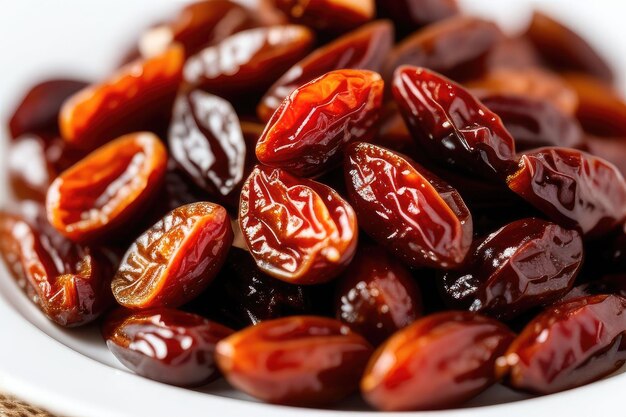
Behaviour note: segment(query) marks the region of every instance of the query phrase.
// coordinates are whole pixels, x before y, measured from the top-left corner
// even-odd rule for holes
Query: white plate
[[[331,415],[332,411],[292,408],[261,404],[232,390],[222,381],[197,391],[175,388],[138,377],[124,369],[108,351],[94,327],[69,331],[51,324],[22,294],[4,268],[0,266],[0,391],[10,392],[61,415],[86,417],[139,416],[163,417],[205,415],[218,412],[222,416],[276,415],[319,416]],[[24,88],[41,77],[63,74],[74,75],[95,79],[104,75],[113,67],[133,37],[152,21],[165,17],[181,3],[165,0],[54,1],[34,0],[4,1],[0,18],[0,49],[3,59],[0,68],[0,113],[4,120]],[[626,68],[626,53],[617,49],[626,32],[622,19],[626,14],[626,2],[609,0],[590,2],[573,2],[569,0],[529,1],[466,0],[461,2],[467,10],[495,18],[508,27],[520,27],[529,16],[531,4],[537,4],[583,32],[600,50],[613,59],[618,75]],[[590,385],[554,395],[530,399],[499,386],[493,388],[473,401],[464,409],[433,412],[411,413],[420,416],[460,416],[545,415],[558,409],[559,415],[579,416],[602,415],[623,409],[623,392],[626,387],[626,375],[620,374]],[[357,398],[340,405],[346,416],[362,416],[364,407]],[[4,181],[0,181],[0,202],[3,195]]]

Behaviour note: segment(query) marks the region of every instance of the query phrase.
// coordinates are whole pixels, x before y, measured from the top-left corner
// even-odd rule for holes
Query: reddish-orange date
[[[370,360],[361,382],[361,390],[365,400],[377,409],[391,411],[436,409],[458,405],[472,398],[495,382],[494,369],[496,359],[505,352],[514,337],[513,333],[499,322],[473,313],[452,311],[430,315],[397,332],[378,349]]]
[[[347,31],[357,27],[365,23],[373,18],[375,14],[375,9],[374,0],[309,0],[305,1],[297,0],[273,0],[274,4],[287,15],[290,20],[296,23],[304,24],[318,30],[330,33],[339,33]]]
[[[347,148],[344,169],[347,189],[361,227],[378,242],[411,265],[417,267],[427,266],[446,269],[458,267],[463,262],[472,242],[472,217],[461,197],[456,190],[413,161],[386,149],[368,143],[356,143]]]
[[[262,400],[273,403],[306,406],[319,406],[337,402],[357,390],[359,380],[372,350],[368,342],[339,321],[327,318],[308,316],[296,316],[266,321],[236,333],[218,343],[216,351],[216,359],[220,369],[226,378],[232,385],[246,393]]]
[[[626,330],[626,298],[614,295],[595,295],[573,299],[550,307],[529,323],[513,342],[504,356],[497,360],[497,373],[499,377],[505,377],[508,384],[517,389],[542,394],[548,394],[583,385],[599,379],[620,368],[626,360],[626,352],[623,345],[623,340]]]
[[[242,189],[239,212],[239,222],[245,241],[259,268],[268,274],[288,282],[303,284],[314,284],[328,281],[339,275],[352,258],[356,249],[358,231],[356,216],[351,206],[329,187],[311,180],[297,178],[282,170],[258,165],[248,178]]]
[[[167,159],[166,149],[159,139],[151,133],[141,132],[121,137],[96,150],[57,177],[48,190],[46,200],[46,208],[49,221],[58,231],[72,240],[81,242],[98,240],[112,236],[123,228],[139,214],[146,209],[146,205],[157,195],[166,171]]]
[[[121,309],[110,314],[106,319],[102,328],[102,334],[110,351],[127,367],[139,375],[158,381],[179,386],[198,386],[211,381],[219,375],[214,358],[216,343],[233,333],[231,329],[197,315],[166,308],[161,308],[133,313]]]
[[[321,76],[298,88],[285,99],[269,121],[263,134],[257,143],[256,154],[261,163],[286,170],[295,175],[308,177],[322,174],[340,162],[344,146],[351,141],[367,140],[373,136],[375,124],[379,116],[383,92],[383,81],[379,74],[364,70],[336,70]]]
[[[124,256],[112,283],[113,294],[120,305],[132,309],[144,309],[156,307],[178,307],[189,301],[202,292],[218,273],[225,260],[233,240],[233,233],[228,215],[224,208],[216,204],[205,202],[197,202],[180,207],[172,211],[136,239]]]

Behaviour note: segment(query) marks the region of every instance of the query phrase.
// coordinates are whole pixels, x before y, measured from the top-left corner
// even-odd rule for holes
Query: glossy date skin
[[[76,244],[65,239],[46,223],[44,213],[38,213],[31,219],[2,211],[0,215],[0,254],[14,278],[27,295],[49,319],[63,327],[76,327],[95,321],[110,305],[112,300],[110,288],[110,281],[114,271],[113,259],[103,252],[93,248]]]
[[[612,69],[600,55],[586,41],[573,31],[551,17],[543,13],[535,11],[528,29],[525,35],[534,45],[544,60],[556,70],[568,72],[582,72],[608,83],[612,83],[615,77]]]
[[[580,229],[585,237],[599,237],[616,228],[626,217],[626,182],[615,166],[604,160],[583,152],[568,148],[548,147],[527,152],[521,155],[518,170],[507,178],[509,188],[540,210],[554,221],[566,227]]]
[[[439,409],[458,405],[472,398],[494,383],[494,367],[496,359],[505,352],[514,337],[513,333],[499,322],[473,313],[450,311],[427,316],[396,333],[377,350],[370,360],[361,382],[361,392],[367,402],[378,410],[395,411]]]
[[[500,117],[505,127],[515,140],[515,145],[518,152],[546,146],[557,146],[573,148],[579,147],[583,142],[583,132],[578,122],[573,118],[563,113],[548,101],[534,99],[522,96],[496,93],[480,97],[481,102]]]
[[[189,58],[185,64],[183,72],[185,82],[194,88],[198,88],[223,97],[230,98],[262,93],[294,64],[304,57],[312,47],[314,40],[314,34],[304,26],[292,25],[283,25],[250,29],[235,34],[212,46],[207,47]]]
[[[318,31],[324,32],[332,34],[341,33],[351,30],[365,23],[374,18],[375,14],[375,9],[374,0],[308,0],[304,2],[299,0],[273,0],[274,5],[279,9],[286,14],[290,21],[308,26]]]
[[[219,97],[198,90],[194,90],[180,94],[175,103],[169,133],[169,145],[173,158],[179,166],[195,184],[213,195],[220,197],[230,194],[243,179],[246,157],[246,146],[237,115],[231,104]]]
[[[251,396],[271,403],[304,406],[320,406],[334,403],[346,397],[357,389],[359,379],[373,349],[367,341],[340,322],[332,319],[312,316],[297,316],[266,321],[238,332],[218,343],[216,351],[216,360],[220,369],[230,384]]]
[[[102,334],[110,351],[128,368],[144,377],[169,384],[180,386],[199,386],[214,380],[219,374],[214,357],[216,343],[234,333],[231,329],[197,315],[166,308],[160,308],[134,313],[121,309],[109,315],[103,325]]]
[[[455,308],[462,308],[488,315],[503,320],[508,320],[534,307],[546,305],[558,300],[570,290],[581,268],[583,259],[583,244],[581,236],[576,230],[569,230],[552,223],[536,218],[528,218],[510,223],[475,244],[469,258],[471,263],[459,271],[451,271],[446,273],[441,281],[442,293],[447,302]]]
[[[239,222],[246,244],[260,269],[271,276],[291,283],[302,284],[318,284],[335,278],[351,260],[355,253],[358,233],[356,216],[351,206],[329,187],[311,180],[297,178],[282,170],[258,165],[248,178],[242,190],[239,213]]]
[[[86,87],[87,83],[81,81],[69,79],[52,79],[37,84],[32,87],[21,100],[11,116],[9,122],[9,130],[12,138],[16,139],[21,136],[27,134],[48,134],[53,135],[58,134],[58,118],[59,112],[64,101],[73,94]]]
[[[385,80],[391,80],[396,69],[401,66],[408,65],[428,68],[457,81],[463,81],[481,76],[485,71],[485,60],[489,53],[504,37],[500,29],[492,22],[477,18],[464,16],[458,16],[441,21],[421,29],[405,39],[394,48],[389,56],[385,72]]]
[[[147,206],[160,190],[167,164],[167,151],[158,138],[149,132],[140,132],[121,137],[98,149],[64,172],[55,179],[48,190],[46,200],[46,209],[49,221],[58,231],[73,241],[82,242],[92,242],[113,236],[124,228],[148,207]]]
[[[497,373],[499,377],[505,377],[507,384],[516,389],[539,394],[548,394],[580,386],[602,378],[621,367],[626,360],[623,338],[626,331],[626,299],[615,295],[596,295],[575,299],[550,307],[529,323],[513,342],[504,356],[497,360]]]
[[[396,69],[393,85],[393,95],[412,135],[428,157],[458,170],[475,173],[491,181],[505,178],[509,171],[515,168],[515,143],[513,138],[503,125],[501,119],[461,86],[429,70],[422,68],[404,66]]]
[[[626,140],[622,137],[598,137],[589,135],[585,135],[583,144],[579,145],[579,149],[584,150],[593,155],[606,160],[614,165],[624,177],[626,174]]]
[[[112,283],[113,294],[119,304],[127,308],[136,310],[157,307],[179,307],[199,295],[216,276],[225,260],[233,240],[233,233],[228,215],[224,208],[212,203],[198,202],[179,207],[171,212],[136,239],[124,256]]]
[[[454,268],[462,264],[469,249],[472,239],[472,220],[470,212],[456,190],[413,161],[393,152],[375,145],[363,143],[356,143],[347,148],[344,169],[348,193],[359,220],[359,225],[371,236],[383,246],[412,266],[417,267],[425,266],[445,269]]]
[[[273,84],[261,100],[257,108],[258,117],[265,122],[269,121],[275,111],[287,96],[299,87],[328,72],[340,69],[362,69],[374,71],[380,71],[385,58],[392,47],[394,32],[393,25],[387,21],[375,21],[347,34],[324,46],[318,48],[292,67]]]
[[[460,12],[458,4],[456,0],[398,0],[394,1],[382,0],[376,0],[376,9],[378,16],[388,18],[393,21],[398,30],[398,36],[404,36],[410,34],[420,28],[456,15]]]
[[[355,258],[338,282],[338,287],[335,303],[335,316],[356,332],[366,338],[372,345],[377,346],[398,330],[407,326],[421,316],[422,310],[421,292],[409,270],[388,254],[383,248],[376,246],[367,246],[360,249]]]
[[[367,140],[373,136],[382,104],[383,82],[379,74],[364,70],[337,70],[325,74],[298,88],[285,99],[270,120],[256,147],[256,156],[261,163],[286,170],[295,175],[305,177],[312,177],[322,174],[340,163],[343,149],[348,143],[359,140]]]
[[[109,78],[98,84],[91,85],[75,94],[63,103],[59,118],[59,124],[62,136],[67,142],[78,148],[92,150],[110,140],[125,134],[153,128],[156,120],[162,118],[167,120],[181,80],[184,55],[183,48],[177,45],[169,48],[162,54],[146,60],[137,60],[121,68]]]

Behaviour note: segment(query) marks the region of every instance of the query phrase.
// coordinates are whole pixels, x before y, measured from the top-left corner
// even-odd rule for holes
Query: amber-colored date
[[[387,21],[377,21],[364,26],[314,51],[292,67],[280,78],[274,84],[264,96],[257,108],[257,113],[260,119],[267,122],[286,97],[299,87],[308,82],[330,71],[341,69],[363,69],[375,71],[380,71],[384,60],[392,46],[394,30],[392,24]]]
[[[459,7],[456,0],[396,0],[392,1],[386,0],[376,0],[376,9],[378,15],[392,20],[397,28],[400,36],[410,34],[418,29],[431,24],[459,14]]]
[[[314,34],[304,26],[292,25],[283,25],[250,29],[235,34],[212,46],[207,47],[188,59],[183,72],[185,81],[194,88],[199,88],[217,95],[230,98],[253,94],[262,93],[294,64],[307,54],[314,42]]]
[[[528,218],[510,223],[482,240],[476,243],[469,257],[469,264],[459,271],[451,271],[446,273],[441,281],[443,295],[447,302],[457,308],[464,308],[506,320],[537,306],[546,305],[558,300],[570,290],[581,267],[583,259],[583,244],[581,236],[576,230],[569,230],[552,223],[535,218]]]
[[[202,385],[216,378],[219,374],[214,357],[217,342],[234,333],[231,329],[197,315],[166,308],[160,308],[134,313],[123,310],[116,311],[108,316],[102,327],[102,334],[111,352],[127,367],[139,375],[158,381],[179,386],[197,386]]]
[[[286,170],[295,175],[308,177],[322,174],[340,163],[343,149],[347,143],[359,140],[367,140],[373,136],[375,124],[378,119],[383,96],[383,81],[379,74],[364,70],[336,70],[323,75],[300,87],[287,97],[273,115],[257,144],[256,153],[258,159],[261,163]]]
[[[112,299],[109,287],[114,268],[112,260],[103,253],[89,247],[75,244],[58,235],[46,222],[43,213],[27,221],[22,217],[5,212],[0,212],[0,254],[18,284],[49,319],[62,326],[74,327],[86,324],[94,320],[110,306]]]
[[[225,260],[233,240],[233,233],[228,215],[224,208],[215,204],[204,202],[197,202],[180,207],[172,211],[143,234],[133,243],[124,256],[112,283],[113,294],[120,305],[132,309],[144,309],[156,307],[178,307],[199,295],[216,276]]]
[[[480,97],[481,102],[500,117],[505,127],[514,138],[517,152],[547,146],[558,146],[574,148],[581,146],[583,139],[583,132],[576,119],[565,114],[548,101],[535,99],[519,95],[499,94],[495,93]]]
[[[405,66],[396,70],[393,85],[393,94],[410,131],[425,153],[431,159],[445,163],[459,170],[477,173],[492,181],[496,178],[504,179],[509,172],[515,168],[515,146],[514,139],[504,127],[500,118],[461,86],[427,69]]]
[[[338,288],[335,304],[337,318],[345,323],[375,346],[381,343],[396,331],[409,325],[421,315],[422,309],[421,293],[409,270],[390,256],[383,248],[375,246],[360,248],[355,258],[338,282]]]
[[[583,72],[606,82],[611,83],[615,77],[613,71],[603,58],[582,38],[564,25],[543,13],[535,11],[530,25],[525,35],[534,45],[545,61],[557,70],[566,71]]]
[[[356,249],[358,231],[355,213],[350,205],[329,187],[311,180],[297,178],[282,170],[258,165],[248,178],[242,189],[239,214],[239,222],[245,241],[259,268],[268,274],[285,281],[300,284],[314,284],[328,281],[336,277],[352,259]]]
[[[216,359],[220,369],[226,378],[232,385],[246,393],[262,400],[273,403],[306,406],[317,406],[335,403],[357,390],[359,379],[373,349],[368,342],[337,320],[311,316],[298,316],[266,321],[238,332],[218,343],[216,353]]]
[[[547,147],[527,152],[521,155],[517,171],[507,178],[508,187],[556,222],[565,226],[579,228],[585,236],[594,237],[604,235],[612,230],[626,218],[626,182],[616,167],[604,160],[574,149],[551,147]]]
[[[495,382],[494,369],[496,359],[503,354],[515,336],[502,324],[496,321],[473,313],[463,312],[445,312],[428,316],[397,332],[379,348],[370,360],[361,382],[361,390],[365,400],[377,409],[388,411],[436,409],[458,405],[472,398]]]
[[[167,158],[166,149],[157,137],[150,133],[141,132],[121,137],[96,150],[56,178],[48,190],[46,201],[46,208],[49,221],[60,232],[72,240],[81,242],[100,240],[105,237],[115,235],[139,214],[146,209],[146,205],[154,198],[159,191],[166,170]]]
[[[140,130],[150,130],[158,117],[167,120],[181,80],[184,57],[184,52],[181,46],[173,46],[162,54],[150,59],[135,61],[119,69],[117,73],[101,83],[90,86],[80,91],[71,97],[64,103],[59,116],[59,123],[62,137],[75,147],[92,150],[106,142],[122,135]]]
[[[395,70],[400,66],[408,65],[428,68],[457,81],[463,81],[482,76],[485,71],[485,61],[490,51],[505,37],[500,29],[492,22],[477,18],[464,16],[458,16],[443,20],[425,27],[405,39],[394,48],[389,56],[385,72],[385,80],[391,80]]]
[[[623,340],[626,330],[626,299],[616,295],[598,295],[578,298],[550,307],[529,323],[511,345],[505,355],[497,360],[497,373],[499,377],[505,377],[508,384],[514,388],[541,394],[548,394],[583,385],[599,379],[620,368],[626,361],[626,353]]]
[[[374,0],[309,0],[305,1],[297,0],[273,0],[274,4],[287,15],[292,22],[303,24],[311,27],[317,30],[330,33],[341,33],[355,28],[365,23],[373,18],[375,14],[375,7]]]
[[[373,144],[355,143],[347,149],[344,169],[349,196],[357,214],[360,226],[382,245],[415,267],[427,266],[446,269],[458,267],[464,260],[472,240],[472,216],[457,191],[425,169],[409,159]]]

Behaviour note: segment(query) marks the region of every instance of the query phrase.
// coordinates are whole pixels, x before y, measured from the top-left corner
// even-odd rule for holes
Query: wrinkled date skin
[[[472,220],[470,212],[456,190],[414,162],[388,150],[371,144],[357,143],[347,148],[344,171],[349,195],[358,217],[360,226],[372,237],[395,254],[414,267],[426,266],[446,269],[458,267],[464,260],[472,241]]]
[[[204,290],[217,274],[225,260],[233,240],[233,233],[228,215],[224,208],[213,203],[197,202],[180,207],[172,211],[139,237],[130,247],[124,256],[112,283],[113,294],[120,305],[132,309],[144,309],[156,307],[178,307],[194,298]]]
[[[397,0],[393,1],[385,0],[376,0],[376,9],[378,15],[392,20],[398,29],[399,35],[404,36],[413,32],[420,28],[456,15],[460,12],[457,0]]]
[[[569,230],[552,223],[535,218],[529,218],[512,222],[475,244],[470,256],[470,265],[459,271],[451,271],[446,273],[441,281],[443,295],[452,306],[489,315],[502,320],[508,320],[534,307],[549,304],[559,299],[569,291],[581,267],[583,259],[583,244],[581,236],[576,230]]]
[[[351,206],[329,187],[311,180],[297,178],[282,170],[258,165],[248,178],[242,190],[240,202],[239,222],[246,244],[260,269],[271,276],[291,283],[302,284],[316,284],[328,281],[336,277],[353,258],[356,248],[358,233],[356,216]]]
[[[46,134],[57,135],[59,130],[58,125],[58,118],[61,107],[66,99],[80,90],[86,87],[87,83],[81,81],[66,79],[53,79],[36,84],[32,87],[23,98],[15,110],[9,121],[9,128],[12,139],[15,139],[25,134]]]
[[[108,316],[102,327],[102,334],[110,351],[129,369],[144,377],[169,384],[180,386],[200,386],[215,379],[219,374],[214,357],[216,343],[234,333],[231,329],[197,315],[166,308],[158,308],[132,314],[122,309],[114,312]]]
[[[125,134],[154,127],[155,121],[160,118],[167,120],[181,80],[184,55],[182,47],[175,45],[162,54],[150,59],[135,61],[119,69],[117,73],[101,83],[92,85],[80,91],[71,97],[64,103],[59,116],[59,123],[62,136],[66,141],[79,148],[92,150],[110,140]]]
[[[56,178],[48,190],[46,201],[46,208],[49,221],[60,232],[71,240],[82,242],[101,240],[108,236],[113,236],[147,208],[147,204],[158,194],[167,167],[167,151],[158,138],[151,133],[140,132],[121,137],[96,150]]]
[[[235,328],[239,329],[260,323],[262,321],[288,316],[309,314],[312,310],[313,301],[308,287],[284,282],[276,279],[264,273],[258,268],[254,259],[247,251],[233,247],[230,251],[226,261],[219,274],[204,293],[184,308],[211,318]]]
[[[375,346],[379,345],[392,334],[410,324],[420,316],[422,311],[421,293],[409,270],[388,254],[383,248],[375,246],[361,248],[354,260],[338,282],[338,289],[335,303],[336,307],[336,317],[364,337]]]
[[[599,279],[583,283],[572,288],[560,301],[563,302],[572,300],[577,298],[598,295],[606,295],[611,294],[626,297],[626,275],[622,273],[604,275]]]
[[[274,5],[288,16],[289,20],[295,23],[303,24],[316,30],[333,34],[345,32],[360,26],[375,17],[375,7],[374,0],[273,0]]]
[[[593,155],[606,160],[614,165],[624,177],[626,174],[626,140],[622,137],[597,137],[589,135],[585,135],[583,144],[578,147]]]
[[[336,70],[328,73],[298,88],[286,98],[271,118],[256,148],[256,154],[259,161],[264,164],[284,169],[297,176],[309,177],[322,174],[340,163],[343,149],[347,143],[359,140],[367,140],[373,136],[381,108],[384,84],[379,74],[364,70]]]
[[[534,99],[522,96],[503,94],[492,94],[480,97],[481,102],[500,117],[505,127],[514,138],[517,152],[548,146],[558,146],[574,148],[581,146],[583,139],[583,133],[581,127],[575,119],[563,113],[548,101]]]
[[[246,145],[237,115],[229,102],[218,97],[199,90],[194,90],[179,95],[175,103],[169,133],[169,145],[173,159],[195,184],[215,196],[221,197],[229,195],[243,179],[246,157]]]
[[[583,39],[567,27],[541,12],[535,11],[532,18],[531,23],[525,35],[534,45],[544,61],[559,71],[569,71],[586,73],[598,79],[611,84],[614,79],[613,71],[603,58]]]
[[[495,382],[494,367],[496,359],[505,352],[514,337],[513,333],[502,324],[496,321],[473,313],[452,311],[434,314],[423,318],[395,334],[377,350],[370,360],[361,382],[361,391],[366,401],[377,409],[389,411],[438,409],[458,405],[477,395]]]
[[[0,254],[19,285],[48,318],[61,326],[70,327],[80,326],[93,321],[110,306],[112,300],[110,288],[110,281],[114,271],[112,260],[105,254],[92,248],[72,243],[56,233],[46,222],[43,214],[37,216],[35,221],[27,221],[21,217],[5,212],[0,212]]]
[[[142,56],[151,57],[161,54],[174,43],[179,43],[184,47],[187,57],[200,51],[203,47],[217,43],[231,35],[240,31],[254,26],[255,20],[248,9],[238,4],[228,0],[204,0],[192,3],[183,8],[173,20],[166,24],[160,25],[150,29],[142,35],[139,41],[139,50]]]
[[[494,23],[473,17],[460,16],[450,18],[428,26],[416,32],[397,45],[392,51],[389,56],[385,72],[385,79],[390,81],[397,67],[408,65],[428,68],[457,81],[463,81],[481,76],[485,71],[485,60],[489,53],[504,37],[501,31]]]
[[[578,96],[579,104],[576,112],[576,116],[586,132],[600,136],[626,136],[626,103],[618,91],[591,77],[578,74],[569,74],[564,76],[565,81],[572,87]]]
[[[505,355],[497,360],[497,373],[499,377],[505,377],[508,384],[517,389],[542,394],[548,394],[583,385],[602,378],[621,367],[626,360],[626,351],[623,338],[626,331],[626,299],[613,295],[598,295],[578,298],[550,307],[529,323],[511,345]]]
[[[220,369],[230,384],[253,397],[272,403],[305,406],[319,406],[337,402],[355,391],[367,361],[372,352],[372,347],[367,341],[340,322],[332,319],[312,316],[298,316],[267,321],[240,331],[218,343],[216,351],[216,360]]]
[[[213,46],[209,46],[188,59],[183,70],[184,79],[189,85],[223,97],[234,97],[262,93],[293,65],[308,53],[314,42],[314,33],[304,26],[292,25],[283,25],[250,29],[235,34]]]
[[[524,98],[548,101],[564,114],[569,116],[574,115],[578,106],[578,97],[574,90],[558,76],[542,69],[532,68],[515,69],[511,68],[498,68],[487,73],[483,78],[469,82],[465,85],[472,90],[483,91],[493,94],[515,95]]]
[[[626,182],[616,167],[604,160],[583,152],[568,148],[548,147],[521,154],[518,170],[507,179],[509,188],[547,215],[554,221],[566,227],[578,227],[586,237],[599,237],[609,232],[626,218]]]
[[[287,71],[282,77],[278,79],[265,95],[257,108],[257,114],[261,120],[267,122],[286,97],[299,87],[308,82],[330,71],[341,69],[362,69],[376,71],[380,71],[384,60],[392,46],[394,33],[393,25],[387,21],[377,21],[364,26],[314,51]]]
[[[406,66],[396,70],[393,85],[393,94],[410,131],[427,156],[460,170],[472,171],[493,182],[494,178],[504,179],[510,170],[515,169],[515,144],[513,138],[503,125],[501,119],[461,86],[426,69]]]

